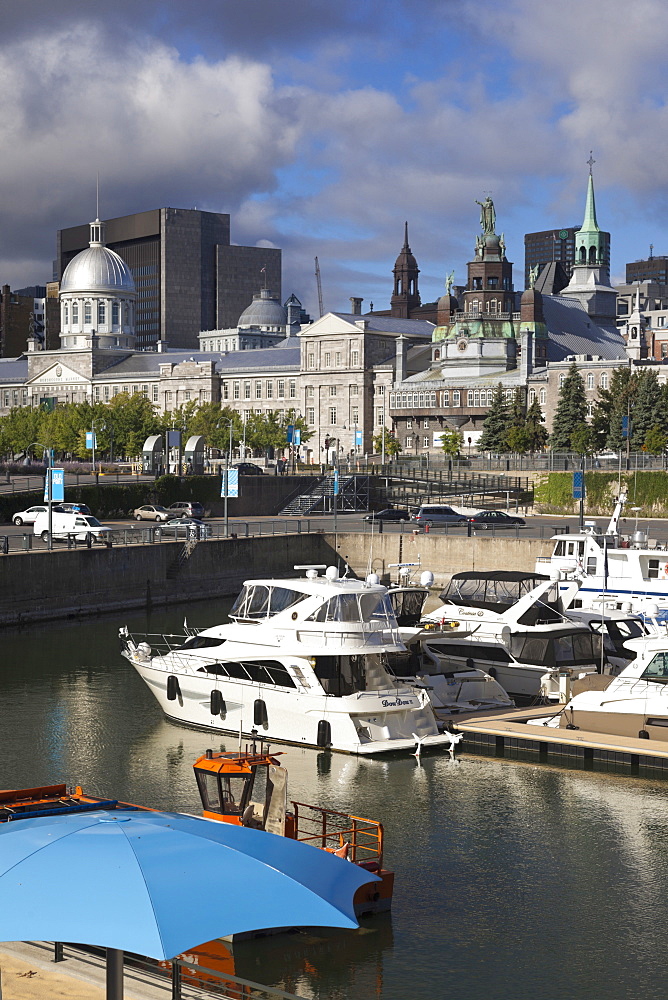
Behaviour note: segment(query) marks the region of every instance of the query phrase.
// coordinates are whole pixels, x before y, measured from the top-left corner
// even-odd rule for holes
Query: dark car
[[[57,506],[59,511],[64,512],[82,513],[83,515],[92,516],[92,512],[88,506],[84,503],[70,502],[59,502]]]
[[[507,528],[517,526],[524,526],[526,523],[524,519],[517,516],[509,515],[503,511],[487,510],[478,513],[467,519],[472,526],[477,529]]]
[[[200,502],[194,501],[179,501],[173,503],[167,508],[171,518],[177,517],[201,519],[205,516],[205,511],[204,507]]]
[[[239,462],[232,466],[232,468],[237,469],[240,475],[264,475],[264,470],[260,467],[252,463],[246,462]]]
[[[407,509],[389,508],[378,511],[371,512],[364,517],[364,521],[373,521],[377,520],[386,521],[409,521],[411,517]]]

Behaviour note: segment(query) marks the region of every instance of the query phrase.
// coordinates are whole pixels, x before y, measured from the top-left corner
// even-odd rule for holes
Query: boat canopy
[[[499,571],[479,572],[469,571],[453,575],[447,587],[439,596],[442,601],[469,605],[498,611],[498,605],[510,606],[550,578],[545,575],[512,571]]]

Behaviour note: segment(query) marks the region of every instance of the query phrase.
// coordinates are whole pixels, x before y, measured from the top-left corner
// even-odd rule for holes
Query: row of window
[[[97,325],[105,325],[107,321],[107,302],[98,300],[97,307]],[[83,325],[92,325],[93,307],[92,302],[83,302]],[[111,309],[111,321],[113,326],[118,326],[120,319],[120,305],[119,301],[113,301]],[[79,302],[71,302],[71,319],[72,325],[78,325],[80,316]],[[70,304],[66,301],[63,305],[63,325],[69,325],[70,319]],[[125,325],[129,323],[129,304],[125,303],[123,312]]]
[[[297,399],[296,379],[287,379],[287,387],[285,378],[284,379],[262,381],[258,380],[253,383],[249,380],[245,381],[223,382],[222,392],[224,401],[230,399],[237,400],[243,399],[248,400],[253,399],[273,399],[275,390],[275,398],[284,398]]]
[[[343,367],[343,351],[331,352],[327,351],[322,354],[323,360],[322,367],[326,369],[334,367],[339,368]],[[350,364],[353,368],[359,366],[360,360],[360,354],[359,350],[352,350],[350,354]],[[315,353],[307,353],[307,368],[313,371],[316,367],[316,362]],[[332,359],[334,359],[334,363],[332,365]]]
[[[420,439],[419,435],[414,436],[409,434],[405,439],[405,449],[408,450],[414,447],[420,447]],[[426,448],[430,447],[430,439],[429,435],[424,435],[422,439],[422,446]]]

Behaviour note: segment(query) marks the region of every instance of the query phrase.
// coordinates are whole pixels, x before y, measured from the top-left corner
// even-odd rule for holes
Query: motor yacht
[[[460,572],[453,576],[447,588],[440,595],[442,605],[422,618],[420,640],[423,653],[437,661],[445,675],[477,667],[493,678],[510,695],[525,697],[559,697],[558,683],[545,685],[543,677],[556,667],[556,675],[566,672],[575,678],[583,673],[598,672],[606,662],[600,651],[600,639],[586,624],[569,620],[563,606],[573,598],[570,590],[577,591],[578,581],[570,581],[565,602],[560,596],[557,580],[542,575],[511,571]]]
[[[429,570],[421,574],[419,584],[410,582],[411,570],[420,564],[398,563],[398,582],[387,589],[394,610],[405,651],[388,653],[388,664],[394,676],[406,683],[415,683],[424,687],[428,694],[437,719],[443,720],[462,713],[508,709],[514,707],[514,702],[491,674],[475,665],[472,654],[462,665],[441,656],[431,643],[434,637],[431,623],[423,626],[424,609],[435,578]]]
[[[357,754],[370,754],[414,748],[418,739],[424,747],[450,745],[440,731],[426,691],[397,680],[387,669],[387,654],[405,651],[387,592],[373,573],[364,581],[341,578],[336,568],[295,567],[306,575],[291,579],[247,580],[230,613],[230,621],[181,638],[130,635],[125,627],[120,632],[122,653],[141,676],[170,720],[211,731],[259,736],[263,739],[324,748]]]
[[[625,535],[620,532],[620,519],[628,496],[623,492],[617,501],[611,519],[603,531],[593,522],[586,523],[583,531],[553,536],[554,546],[551,556],[537,558],[535,568],[537,573],[559,572],[563,579],[559,589],[565,594],[569,589],[568,578],[577,577],[580,581],[580,587],[574,599],[573,607],[594,608],[600,601],[617,608],[629,603],[633,612],[644,612],[648,603],[668,612],[668,552],[647,536],[647,532],[636,528],[632,533]]]

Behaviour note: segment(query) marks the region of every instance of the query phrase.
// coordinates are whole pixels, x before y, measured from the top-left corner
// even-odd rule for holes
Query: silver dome
[[[66,267],[60,285],[60,293],[106,292],[119,295],[135,294],[135,284],[129,267],[118,254],[105,246],[96,244],[80,252]]]
[[[287,314],[286,310],[268,289],[264,289],[255,294],[252,302],[242,313],[237,324],[238,328],[259,327],[285,327],[287,320]]]

